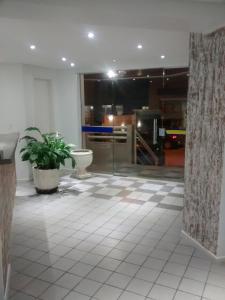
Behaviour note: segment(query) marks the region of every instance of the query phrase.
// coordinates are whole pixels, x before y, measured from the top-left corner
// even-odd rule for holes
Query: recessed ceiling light
[[[88,35],[89,40],[90,39],[94,39],[95,35],[93,32],[89,32]]]
[[[161,55],[161,59],[165,59],[165,55]]]
[[[36,45],[32,44],[31,46],[30,44],[30,49],[33,50],[37,49],[36,48]]]
[[[64,57],[63,57],[60,59],[64,62],[66,62],[68,60]]]
[[[137,79],[133,78],[133,82],[134,81]]]
[[[168,78],[165,80],[169,81],[169,78]]]
[[[152,83],[152,79],[151,81],[148,82],[151,83]]]
[[[142,49],[143,48],[142,44],[138,44],[137,47],[138,49]]]
[[[113,78],[117,76],[117,72],[116,74],[113,70],[109,70],[107,73],[107,75],[109,78]]]
[[[113,59],[114,64],[116,61],[116,59]]]
[[[72,61],[70,64],[71,67],[74,67],[75,65],[74,61],[73,63]]]
[[[151,77],[150,76],[148,73],[147,77]]]

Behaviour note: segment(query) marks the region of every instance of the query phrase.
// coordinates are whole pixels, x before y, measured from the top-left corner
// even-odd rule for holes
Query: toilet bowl
[[[72,176],[77,178],[82,179],[88,178],[92,175],[86,171],[86,168],[91,165],[91,164],[93,160],[93,151],[88,149],[77,149],[79,150],[75,150],[71,151],[71,154],[75,160],[76,164],[76,166],[74,174]]]

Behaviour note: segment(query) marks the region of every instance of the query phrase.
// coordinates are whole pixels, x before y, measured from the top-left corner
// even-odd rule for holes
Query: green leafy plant
[[[22,161],[28,161],[36,168],[45,170],[50,169],[59,169],[61,164],[65,166],[65,160],[69,158],[72,162],[72,167],[75,168],[75,161],[71,154],[72,145],[65,143],[62,137],[55,133],[49,133],[43,134],[38,128],[34,127],[29,127],[24,131],[38,134],[37,138],[31,135],[26,135],[20,139],[26,141],[26,145],[19,151],[22,155]]]

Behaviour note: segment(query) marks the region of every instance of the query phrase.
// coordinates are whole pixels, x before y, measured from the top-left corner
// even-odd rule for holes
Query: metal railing
[[[138,131],[136,129],[136,140],[138,141],[148,154],[151,161],[152,160],[154,163],[154,165],[159,165],[159,160],[157,156],[151,148],[146,142]]]

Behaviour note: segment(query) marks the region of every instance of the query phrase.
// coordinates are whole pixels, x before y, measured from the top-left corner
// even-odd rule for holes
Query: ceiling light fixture
[[[143,48],[142,44],[138,44],[137,47],[138,49],[142,49]]]
[[[70,65],[71,67],[75,67],[75,63],[73,62],[71,62]]]
[[[141,121],[139,120],[137,123],[137,128],[140,128],[142,125]]]
[[[108,119],[111,123],[114,119],[114,116],[111,114],[109,116],[108,114]]]
[[[37,49],[36,48],[36,45],[32,44],[31,46],[30,44],[30,49],[33,50]]]
[[[133,78],[133,82],[134,81],[137,79]]]
[[[165,59],[165,55],[161,55],[161,59]]]
[[[149,73],[146,77],[150,77]]]
[[[107,73],[107,75],[109,78],[113,78],[117,76],[117,72],[116,74],[113,70],[109,70]]]
[[[68,60],[64,57],[63,57],[60,59],[64,62],[66,62]]]
[[[90,39],[94,39],[95,35],[93,32],[89,32],[88,35],[89,40]]]
[[[116,61],[116,59],[113,59],[114,64]]]

